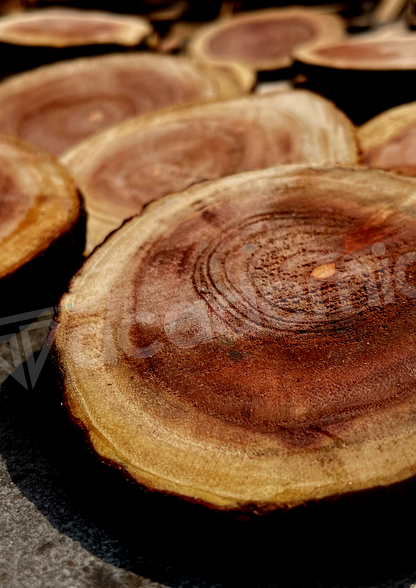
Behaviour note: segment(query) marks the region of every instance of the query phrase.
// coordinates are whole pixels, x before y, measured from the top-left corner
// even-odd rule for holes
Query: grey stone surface
[[[33,390],[30,384],[30,375],[36,376],[27,343],[29,334],[34,352],[39,352],[49,331],[48,327],[32,328],[13,340],[0,344],[0,509],[0,588],[155,588],[161,586],[191,588],[249,587],[254,588],[409,588],[415,580],[416,560],[411,531],[416,520],[412,494],[393,502],[394,510],[385,516],[384,505],[391,509],[391,501],[382,499],[373,511],[372,502],[346,511],[337,508],[327,511],[305,509],[271,518],[251,521],[231,519],[173,499],[144,492],[127,482],[119,472],[101,463],[91,454],[82,438],[66,421],[47,361]],[[37,361],[42,361],[42,355],[36,355]]]
[[[0,458],[0,586],[11,588],[83,588],[101,586],[111,588],[159,588],[160,584],[152,582],[122,568],[106,563],[83,547],[80,542],[73,539],[58,531],[29,499],[19,490],[19,486],[13,482],[7,467],[7,460]],[[6,452],[13,463],[14,476],[20,470],[21,476],[17,475],[18,481],[24,485],[39,485],[39,490],[46,494],[48,485],[47,466],[38,454],[39,461],[31,462],[31,456],[35,457],[35,453],[25,452],[24,441],[20,435],[14,436],[12,430],[7,431],[4,427],[0,433],[4,449],[5,436],[9,436],[10,446]],[[25,391],[20,401],[25,402],[25,394],[35,394],[25,390],[24,385],[30,385],[30,373],[17,375],[18,381],[9,375],[14,363],[19,364],[25,359],[25,351],[20,334],[9,341],[0,344],[0,356],[3,360],[3,366],[0,370],[0,383],[4,383],[9,376],[11,385],[6,385],[7,392],[2,391],[3,409],[8,405],[7,401],[20,387],[20,392]],[[50,329],[44,327],[30,332],[33,352],[39,351],[43,346]],[[6,371],[5,366],[4,362],[10,363],[10,368]]]

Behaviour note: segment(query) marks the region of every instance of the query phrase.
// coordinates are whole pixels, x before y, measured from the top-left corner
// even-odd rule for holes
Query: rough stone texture
[[[23,385],[28,378],[29,362],[9,376],[0,360],[1,391],[0,395],[0,588],[156,588],[162,584],[174,588],[264,587],[273,588],[409,588],[416,579],[416,561],[411,533],[416,520],[414,487],[399,485],[395,491],[355,502],[353,496],[349,504],[337,503],[323,508],[319,505],[250,521],[222,515],[177,500],[142,491],[126,481],[120,473],[99,462],[88,450],[81,435],[68,423],[62,409],[59,394],[50,377],[50,368],[46,362],[34,390]],[[0,355],[4,361],[19,363],[16,351],[25,359],[20,335],[13,360],[10,342],[0,343]],[[34,351],[40,350],[49,331],[47,327],[32,329],[30,335]]]
[[[98,528],[85,526],[80,512],[71,505],[59,483],[56,473],[34,434],[40,422],[26,420],[38,416],[30,408],[36,400],[34,391],[25,390],[19,377],[20,383],[0,368],[0,377],[3,384],[0,394],[0,443],[2,458],[0,462],[0,586],[15,588],[72,588],[101,586],[110,588],[157,588],[161,585],[144,579],[129,571],[105,562],[82,546],[82,540],[95,541],[108,553],[109,559],[114,548],[110,538],[102,536]],[[31,331],[31,339],[34,351],[40,350],[50,329],[44,327]],[[0,346],[1,357],[6,361],[13,363],[10,343],[4,341]],[[26,357],[19,334],[17,338],[21,357]],[[79,536],[71,537],[71,529],[79,529]],[[26,379],[30,381],[30,374],[26,371]]]

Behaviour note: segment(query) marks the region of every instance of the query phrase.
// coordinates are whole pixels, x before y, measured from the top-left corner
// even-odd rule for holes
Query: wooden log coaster
[[[362,162],[370,167],[388,170],[407,175],[416,176],[416,102],[397,107],[379,115],[358,128],[358,137],[360,145]]]
[[[220,65],[200,63],[184,58],[142,53],[118,54],[73,60],[47,66],[11,78],[0,84],[0,132],[16,136],[39,145],[51,153],[59,154],[91,135],[130,118],[176,104],[240,96],[250,91],[254,83],[254,74],[248,69],[236,64]]]
[[[329,102],[317,95],[306,91],[294,91],[261,96],[252,96],[224,102],[181,107],[131,120],[90,138],[65,154],[62,158],[85,195],[88,214],[87,254],[113,230],[119,227],[123,220],[139,213],[150,202],[170,193],[183,190],[200,181],[211,180],[236,173],[290,163],[330,163],[353,164],[357,162],[357,151],[353,127],[349,120]]]
[[[315,90],[333,100],[357,124],[361,124],[388,108],[416,99],[416,87],[413,82],[416,70],[416,34],[408,32],[400,34],[398,29],[393,28],[393,34],[384,35],[380,33],[351,38],[342,42],[318,48],[300,48],[294,52],[298,62],[298,70],[304,74],[308,81],[305,87]]]
[[[294,8],[258,11],[253,12],[210,24],[195,34],[189,45],[189,51],[192,56],[203,59],[212,59],[237,60],[249,66],[258,71],[271,71],[289,68],[293,63],[292,53],[295,48],[306,43],[316,45],[326,44],[338,41],[344,36],[344,27],[343,22],[338,16],[331,14],[325,14],[311,10]]]
[[[101,11],[78,10],[69,8],[50,8],[13,14],[0,18],[0,54],[1,60],[0,75],[7,75],[61,60],[91,55],[140,46],[152,34],[153,29],[149,22],[137,16],[118,15]]]
[[[66,170],[53,157],[37,148],[12,137],[0,136],[0,199],[2,212],[0,222],[0,290],[1,304],[0,319],[27,310],[37,310],[51,304],[56,304],[72,275],[79,267],[85,242],[85,216],[79,194],[72,179]]]
[[[21,45],[29,47],[51,47],[59,48],[63,47],[102,44],[114,44],[129,47],[133,47],[141,43],[145,37],[152,33],[152,27],[146,20],[137,16],[127,16],[114,14],[101,11],[90,11],[65,8],[52,8],[26,12],[5,16],[0,19],[0,42],[15,45]]]
[[[83,427],[96,453],[145,487],[223,509],[252,509],[259,511],[290,507],[308,501],[392,484],[416,474],[416,375],[414,367],[416,356],[416,223],[415,180],[378,170],[281,166],[201,184],[152,204],[139,216],[128,221],[89,257],[62,300],[55,342],[55,356],[61,371],[65,402],[73,420]]]

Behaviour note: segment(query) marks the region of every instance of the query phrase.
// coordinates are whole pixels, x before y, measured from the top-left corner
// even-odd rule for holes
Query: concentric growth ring
[[[65,399],[72,416],[84,425],[98,454],[124,468],[138,483],[225,509],[277,508],[335,494],[390,484],[416,473],[416,377],[414,367],[416,356],[416,237],[415,180],[373,170],[284,166],[201,184],[149,206],[143,214],[127,223],[93,254],[73,282],[69,294],[63,298],[55,347],[64,376]]]

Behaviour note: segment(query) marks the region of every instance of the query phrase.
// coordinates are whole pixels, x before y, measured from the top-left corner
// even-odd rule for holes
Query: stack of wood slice
[[[62,157],[84,194],[89,215],[87,245],[87,254],[127,218],[139,213],[150,202],[173,192],[179,192],[200,181],[211,180],[241,172],[269,167],[280,164],[301,163],[326,164],[330,163],[353,164],[357,162],[357,152],[353,127],[349,120],[329,102],[315,94],[303,91],[287,92],[240,98],[235,100],[202,105],[190,105],[134,119],[112,128],[81,143]]]
[[[62,300],[55,343],[55,356],[61,371],[65,400],[73,420],[84,428],[96,453],[146,487],[226,510],[266,510],[293,506],[307,501],[387,485],[412,476],[416,471],[416,384],[414,339],[416,310],[416,221],[415,180],[377,170],[283,166],[204,183],[156,202],[110,237],[87,261]]]
[[[371,167],[389,170],[406,175],[416,176],[416,102],[392,109],[376,117],[365,124],[358,129],[358,137],[361,150],[362,162]]]
[[[2,75],[24,70],[55,61],[98,53],[104,53],[118,48],[139,46],[153,31],[151,26],[145,19],[135,16],[124,16],[98,11],[85,11],[62,8],[53,8],[15,14],[0,18],[0,41],[1,71]]]
[[[339,41],[344,35],[344,25],[341,19],[335,15],[321,13],[311,10],[294,8],[259,11],[236,16],[228,20],[215,22],[198,31],[191,40],[189,47],[190,54],[195,57],[210,60],[235,60],[243,63],[260,72],[265,71],[287,70],[293,63],[293,53],[294,49],[306,43],[315,46]]]
[[[16,136],[34,143],[55,154],[59,154],[91,135],[124,120],[168,106],[200,100],[210,100],[240,96],[250,91],[254,83],[254,74],[249,70],[236,64],[224,65],[198,63],[188,59],[141,53],[133,53],[125,55],[112,55],[90,58],[83,58],[46,66],[29,72],[16,75],[0,84],[0,132]]]
[[[353,37],[343,41],[320,48],[307,47],[298,49],[295,53],[298,63],[298,68],[307,78],[306,87],[317,91],[332,99],[357,124],[361,124],[370,118],[391,107],[416,99],[416,87],[413,82],[416,74],[416,34],[404,31],[394,26],[391,32],[370,34]]]
[[[49,304],[55,304],[75,270],[79,267],[85,243],[85,216],[79,194],[72,179],[66,170],[54,158],[35,147],[11,137],[0,136],[0,201],[1,205],[0,230],[0,269],[1,317],[39,308]]]

